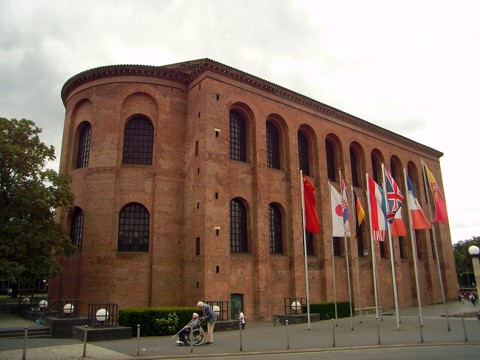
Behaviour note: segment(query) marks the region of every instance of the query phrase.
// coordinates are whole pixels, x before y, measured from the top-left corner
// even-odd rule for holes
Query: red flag
[[[320,234],[320,222],[316,210],[316,206],[315,189],[306,176],[303,176],[304,192],[305,217],[305,230],[313,233]]]
[[[396,236],[398,237],[402,236],[406,236],[407,234],[406,228],[401,215],[401,210],[400,210],[395,213],[395,215],[393,220],[391,223],[391,232],[392,236]]]
[[[424,165],[430,187],[434,201],[436,211],[435,214],[435,218],[432,222],[436,222],[440,221],[444,224],[446,224],[448,220],[445,199],[433,175],[425,163]]]

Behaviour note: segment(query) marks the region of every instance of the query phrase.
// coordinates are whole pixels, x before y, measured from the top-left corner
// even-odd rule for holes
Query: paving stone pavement
[[[90,342],[86,344],[86,357],[83,357],[84,343],[74,339],[32,338],[27,340],[26,359],[39,360],[109,359],[142,359],[205,358],[239,356],[249,356],[270,354],[270,358],[290,352],[306,352],[314,350],[333,351],[344,349],[359,349],[394,346],[426,346],[434,344],[455,345],[469,344],[480,345],[480,322],[476,316],[480,308],[467,303],[453,302],[447,304],[449,322],[445,317],[445,306],[441,304],[421,307],[424,326],[420,328],[418,318],[419,308],[400,309],[401,329],[397,329],[395,316],[383,316],[382,321],[377,321],[374,315],[366,315],[359,317],[338,319],[338,326],[334,326],[334,321],[312,322],[308,330],[306,324],[300,324],[276,327],[270,322],[248,322],[244,332],[234,331],[216,332],[214,345],[194,347],[176,346],[171,336],[134,338],[125,340]],[[24,339],[0,339],[0,360],[8,360],[23,359]],[[8,314],[0,313],[0,328],[6,327],[39,326],[33,322]],[[468,314],[468,318],[461,319],[459,314]],[[447,331],[447,323],[451,326],[451,331]],[[420,337],[424,337],[424,343],[420,341]],[[467,334],[468,342],[464,340]]]

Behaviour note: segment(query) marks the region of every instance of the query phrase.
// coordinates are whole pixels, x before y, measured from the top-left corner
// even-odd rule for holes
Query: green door
[[[234,319],[238,319],[239,314],[240,310],[244,310],[243,307],[243,294],[231,294],[231,318]]]

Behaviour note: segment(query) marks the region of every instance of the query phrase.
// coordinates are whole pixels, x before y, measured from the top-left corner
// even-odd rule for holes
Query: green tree
[[[0,118],[0,278],[7,279],[13,283],[15,293],[17,280],[31,276],[36,279],[48,279],[60,273],[62,269],[57,256],[61,254],[68,256],[75,252],[75,248],[63,229],[55,220],[55,208],[72,206],[74,197],[69,188],[67,179],[51,169],[46,168],[47,162],[55,159],[53,146],[49,147],[40,141],[39,135],[42,130],[36,126],[34,122],[24,119],[20,120]]]
[[[459,278],[459,282],[460,286],[470,286],[472,281],[474,281],[474,276],[472,262],[472,256],[469,254],[468,249],[470,246],[475,245],[480,247],[480,237],[475,236],[471,239],[457,242],[453,245],[453,249],[455,261],[456,271]],[[470,281],[468,281],[468,277],[470,277]]]

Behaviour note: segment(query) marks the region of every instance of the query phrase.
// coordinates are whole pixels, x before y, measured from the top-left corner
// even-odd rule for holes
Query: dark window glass
[[[336,180],[336,176],[337,170],[336,172],[335,166],[334,149],[332,145],[329,141],[326,141],[326,156],[327,166],[328,178],[331,182]]]
[[[384,241],[380,241],[379,243],[380,249],[380,254],[381,258],[386,258],[386,252],[385,254],[386,248],[385,243]]]
[[[309,162],[308,143],[306,138],[300,131],[298,134],[298,146],[299,160],[299,164],[300,170],[304,171],[303,172],[303,176],[304,175],[310,176],[309,167]]]
[[[276,205],[272,204],[269,207],[269,245],[270,253],[282,253],[282,224],[281,213],[279,209]]]
[[[398,237],[399,247],[399,254],[401,259],[404,259],[405,257],[404,253],[405,241],[405,237]]]
[[[334,256],[341,256],[341,250],[340,237],[333,237],[333,248]]]
[[[279,138],[278,131],[276,127],[271,122],[267,122],[266,128],[267,140],[266,138],[267,152],[267,166],[270,168],[280,169],[280,157]]]
[[[78,154],[77,159],[76,168],[81,168],[88,167],[89,161],[90,146],[91,138],[91,128],[90,124],[85,124],[83,128],[80,133],[79,139]]]
[[[130,120],[125,127],[123,157],[123,164],[141,164],[150,165],[152,164],[153,144],[154,133],[152,123],[147,119],[142,117],[137,117]]]
[[[247,214],[244,204],[238,200],[234,199],[231,201],[230,216],[230,236],[231,252],[247,252],[248,250],[247,220]]]
[[[307,255],[314,255],[314,246],[313,237],[313,233],[307,231],[305,235],[306,237],[306,239]]]
[[[73,245],[77,247],[78,251],[81,251],[82,247],[83,232],[84,220],[84,215],[82,209],[75,207],[72,217],[71,223],[70,236]]]
[[[358,257],[364,257],[364,252],[363,237],[361,229],[361,227],[356,224],[356,231],[357,243]]]
[[[372,173],[374,181],[378,184],[379,184],[379,178],[378,174],[380,173],[379,169],[379,165],[376,157],[373,153],[371,157],[372,163]]]
[[[353,149],[350,149],[350,160],[351,164],[352,180],[352,185],[359,188],[360,184],[358,171],[358,167],[357,158],[355,152],[354,153]]]
[[[130,204],[123,208],[120,214],[119,221],[118,246],[118,251],[135,252],[148,252],[149,246],[149,213],[141,204]]]
[[[231,111],[230,114],[230,159],[235,160],[242,161],[246,162],[246,126],[245,121],[241,114],[235,111]]]

